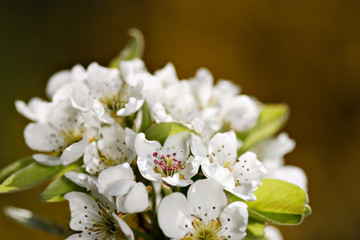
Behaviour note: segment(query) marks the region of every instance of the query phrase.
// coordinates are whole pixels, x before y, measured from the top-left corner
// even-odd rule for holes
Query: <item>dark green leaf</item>
[[[19,170],[20,169],[25,167],[29,165],[30,164],[35,161],[35,160],[30,157],[29,158],[25,158],[12,163],[7,166],[0,171],[0,182],[2,182],[12,174]]]
[[[154,140],[159,141],[163,145],[165,141],[168,136],[178,133],[183,132],[192,132],[187,127],[179,123],[171,122],[164,122],[156,124],[155,124],[151,126],[145,131],[145,135],[148,140]]]
[[[68,227],[64,227],[53,222],[47,219],[45,219],[32,213],[31,211],[24,209],[23,209],[10,206],[4,208],[4,213],[11,218],[20,223],[24,225],[29,227],[38,229],[52,234],[64,236],[67,236],[72,233],[70,229]]]
[[[110,68],[119,68],[119,65],[120,61],[127,60],[131,60],[135,58],[141,58],[143,54],[144,48],[144,38],[142,34],[138,29],[134,28],[129,30],[129,34],[131,37],[130,41],[128,43],[125,48],[121,51],[119,55],[112,60],[109,65]]]
[[[14,172],[3,181],[0,186],[0,193],[5,193],[18,191],[27,189],[33,187],[42,183],[49,179],[61,171],[65,167],[61,166],[54,166],[52,167],[43,165],[39,163],[34,161],[28,165]]]
[[[264,138],[269,137],[276,133],[283,126],[287,119],[288,115],[288,109],[287,105],[283,104],[269,104],[263,106],[259,117],[258,121],[254,127],[248,131],[240,134],[238,134],[238,138],[242,140],[244,145],[238,150],[238,156],[244,153],[248,150],[255,144]]]

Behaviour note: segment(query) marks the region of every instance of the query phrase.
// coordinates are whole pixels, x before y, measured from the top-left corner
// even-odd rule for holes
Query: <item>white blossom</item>
[[[214,180],[221,184],[225,189],[237,196],[247,201],[256,199],[254,192],[261,183],[262,178],[266,172],[266,170],[261,163],[257,159],[255,154],[251,152],[247,152],[237,158],[238,143],[234,131],[223,133],[218,133],[209,141],[208,146],[205,146],[198,135],[192,134],[191,141],[191,150],[196,160],[200,161],[202,170],[206,177]]]
[[[206,180],[199,180],[191,185],[187,193],[187,197],[180,193],[173,193],[163,199],[159,206],[158,215],[159,226],[167,237],[174,239],[238,239],[243,239],[246,235],[245,231],[247,226],[248,218],[247,205],[242,202],[234,202],[228,205],[226,196],[221,186],[217,183],[208,179]]]
[[[139,170],[143,177],[151,181],[164,181],[173,186],[186,186],[192,183],[191,177],[192,177],[197,173],[199,165],[194,161],[192,156],[189,156],[189,145],[188,141],[189,137],[188,133],[184,132],[172,135],[167,138],[163,146],[157,141],[148,141],[143,133],[140,133],[136,136],[135,145],[136,152],[138,156],[137,163]]]
[[[135,176],[129,164],[125,163],[110,167],[102,171],[97,178],[83,173],[71,172],[67,172],[65,175],[66,177],[80,186],[87,188],[92,194],[100,199],[105,203],[107,203],[108,209],[115,209],[119,212],[124,213],[132,213],[144,211],[148,206],[148,196],[145,185],[143,183],[134,181]]]
[[[133,240],[134,238],[132,231],[125,221],[120,218],[99,200],[93,198],[87,194],[79,192],[69,192],[64,197],[69,201],[71,214],[70,228],[79,232],[68,237],[67,240],[78,239],[101,240],[99,239],[108,240],[115,240],[117,235],[122,235],[129,240]]]

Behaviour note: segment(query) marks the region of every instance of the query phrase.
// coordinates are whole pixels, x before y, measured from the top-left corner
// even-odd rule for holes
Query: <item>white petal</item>
[[[131,229],[125,221],[117,216],[114,212],[113,214],[112,214],[114,218],[117,222],[122,232],[125,236],[127,240],[134,240],[134,235]]]
[[[26,127],[24,131],[24,135],[26,144],[32,149],[38,151],[51,152],[49,151],[57,150],[61,147],[65,145],[63,137],[59,136],[59,132],[48,124],[36,123],[29,123]]]
[[[156,141],[150,141],[146,140],[145,135],[144,133],[138,133],[135,139],[135,146],[136,152],[140,158],[146,159],[150,158],[151,160],[153,157],[153,153],[159,151],[161,147],[160,143]]]
[[[215,86],[214,87],[213,94],[213,98],[215,98],[215,101],[218,102],[223,102],[223,101],[227,102],[227,100],[240,93],[240,87],[232,82],[227,80],[219,80]]]
[[[78,142],[74,143],[65,149],[60,159],[63,164],[66,165],[67,165],[75,161],[81,157],[84,153],[85,149],[89,142],[89,140],[85,135],[82,140]]]
[[[168,237],[173,238],[181,238],[185,236],[188,232],[187,227],[191,227],[191,220],[192,208],[188,201],[183,194],[177,192],[165,197],[161,202],[159,206],[158,215],[158,219],[159,225],[164,234]]]
[[[222,133],[218,133],[210,140],[209,145],[209,152],[210,156],[213,161],[218,163],[223,166],[226,164],[231,164],[235,161],[237,153],[237,139],[235,134],[233,130],[228,132]]]
[[[263,165],[258,159],[257,161],[257,156],[252,152],[248,151],[240,156],[237,161],[235,165],[233,166],[234,170],[233,169],[233,174],[235,178],[240,180],[240,183],[245,183],[249,181],[255,180],[260,182],[262,178],[263,178],[267,171]]]
[[[162,180],[169,184],[170,185],[174,186],[183,187],[187,186],[193,183],[194,182],[190,179],[180,179],[179,173],[175,173],[173,176],[163,177],[162,176]]]
[[[186,163],[185,168],[178,173],[181,173],[184,177],[186,179],[190,179],[198,173],[201,162],[203,162],[203,159],[199,158],[195,158],[192,156],[191,156],[187,159]]]
[[[65,173],[65,176],[70,180],[78,185],[82,187],[84,187],[89,191],[97,191],[97,179],[94,177],[87,174],[69,171]]]
[[[173,119],[166,111],[164,107],[161,103],[157,102],[158,103],[155,103],[151,110],[154,119],[157,123],[162,122],[172,122],[173,120]]]
[[[135,133],[132,129],[128,128],[125,128],[125,140],[126,146],[134,151],[135,151],[135,145],[136,131]]]
[[[91,227],[94,221],[96,222],[100,222],[101,218],[98,213],[98,205],[96,201],[87,194],[79,192],[70,192],[63,197],[68,200],[70,205],[71,215],[70,227],[74,230],[82,231],[86,230],[85,227]]]
[[[99,188],[99,192],[107,196],[116,197],[121,197],[127,194],[129,194],[128,193],[136,183],[136,182],[132,180],[122,179],[123,180],[118,180],[109,184],[105,186],[98,186]]]
[[[282,234],[281,233],[279,229],[273,226],[265,226],[264,232],[265,230],[265,235],[266,239],[271,240],[283,240]]]
[[[231,104],[227,106],[225,114],[225,120],[230,123],[231,127],[238,132],[242,132],[248,130],[256,124],[259,114],[259,110],[257,106],[253,100],[249,97],[245,95],[240,95],[235,97],[231,100]]]
[[[257,188],[257,186],[261,185],[261,179],[263,178],[267,171],[261,162],[257,160],[257,158],[255,154],[251,152],[246,152],[238,158],[237,162],[233,167],[232,173],[235,179],[238,181],[239,185],[234,189],[227,189],[231,192],[237,196],[247,201],[256,199],[253,193]]]
[[[234,178],[228,168],[225,168],[217,163],[213,163],[211,164],[203,164],[202,167],[203,172],[206,177],[211,179],[217,182],[226,188],[233,189],[235,186]]]
[[[134,160],[136,156],[135,152],[127,147],[125,137],[125,132],[123,128],[118,124],[115,124],[101,128],[102,139],[98,140],[98,147],[101,153],[106,159],[110,159],[120,164],[126,162],[130,163]]]
[[[284,165],[284,161],[283,156],[293,150],[295,146],[295,141],[289,138],[287,134],[285,133],[281,133],[277,138],[273,138],[264,140],[260,142],[256,149],[258,149],[259,153],[258,157],[269,171],[280,167]]]
[[[195,78],[191,80],[191,85],[192,83],[194,93],[198,100],[201,106],[203,107],[207,106],[210,100],[212,94],[213,82],[213,77],[210,72],[206,69],[202,68],[197,71]]]
[[[92,106],[91,108],[92,110],[97,116],[101,122],[109,124],[113,124],[114,123],[114,119],[111,117],[109,113],[105,111],[104,107],[100,101],[96,99],[93,99],[92,102]]]
[[[100,158],[100,157],[96,144],[96,142],[91,142],[85,149],[83,157],[86,171],[91,174],[95,174],[100,172],[106,167],[105,162],[104,164]]]
[[[239,240],[244,238],[246,234],[245,232],[247,227],[248,220],[248,216],[247,205],[243,202],[237,201],[239,202],[234,202],[225,207],[224,210],[220,216],[220,220],[222,227],[223,230],[222,235],[227,238],[230,239],[239,239]]]
[[[143,177],[151,181],[160,181],[161,179],[161,174],[154,171],[155,164],[147,159],[146,159],[139,157],[137,159],[137,165],[140,172]]]
[[[227,190],[236,196],[246,201],[255,201],[256,199],[256,195],[255,197],[254,192],[257,188],[257,186],[261,185],[261,183],[259,184],[258,182],[254,181],[247,182],[249,183],[239,185],[232,189],[225,189]]]
[[[163,152],[165,155],[170,154],[172,157],[175,152],[175,158],[184,162],[187,158],[189,154],[189,141],[188,141],[190,136],[189,133],[185,132],[180,132],[182,133],[179,133],[168,136],[164,143]]]
[[[174,65],[172,63],[168,63],[165,67],[161,69],[156,71],[154,75],[155,75],[155,77],[159,79],[163,86],[165,86],[165,87],[175,83],[178,82],[178,79]]]
[[[93,63],[89,65],[88,70],[88,83],[92,94],[97,97],[101,98],[105,95],[114,93],[116,94],[120,91],[122,84],[122,82],[119,77],[119,73],[118,69],[102,67],[96,63]]]
[[[121,180],[128,180],[133,181],[134,179],[134,175],[132,170],[129,164],[128,163],[124,163],[119,165],[110,167],[102,171],[98,177],[99,187],[100,192],[104,191],[107,187],[111,185],[111,184]]]
[[[298,186],[304,190],[306,193],[307,191],[307,178],[305,173],[301,168],[294,166],[289,166],[287,165],[274,170],[269,172],[266,176],[266,178],[271,178],[283,180],[289,182]]]
[[[144,184],[139,182],[134,185],[126,195],[118,199],[117,203],[117,207],[120,212],[125,213],[132,213],[141,212],[145,210],[148,206],[149,205],[148,196],[145,185]]]
[[[209,179],[204,180],[199,180],[192,184],[189,189],[187,195],[188,200],[192,206],[195,214],[196,215],[201,218],[205,221],[215,220],[220,214],[226,205],[227,203],[227,199],[225,194],[221,185],[214,181]]]
[[[126,79],[130,76],[128,75],[144,72],[146,71],[144,63],[142,60],[137,58],[129,61],[121,61],[119,67],[120,67],[120,71],[123,77]]]
[[[125,108],[120,109],[116,114],[118,116],[128,116],[134,113],[139,110],[142,106],[144,102],[144,100],[142,99],[137,99],[134,97],[130,97],[128,103],[125,104]]]
[[[89,90],[85,83],[79,81],[68,84],[67,84],[58,89],[53,96],[53,102],[57,103],[58,102],[66,99],[70,99],[73,107],[79,109],[85,112],[88,108],[89,98]]]
[[[50,166],[54,166],[61,165],[62,163],[59,157],[54,157],[49,155],[43,154],[34,154],[32,157],[37,161],[45,165]]]
[[[54,94],[58,89],[67,84],[73,81],[72,77],[71,76],[71,72],[68,70],[63,70],[61,71],[60,71],[51,76],[46,87],[46,92],[47,96],[51,99]]]
[[[139,170],[143,177],[151,181],[157,181],[161,179],[161,174],[155,172],[153,168],[155,167],[153,161],[153,153],[155,152],[159,152],[161,147],[160,143],[156,141],[149,141],[145,139],[145,135],[142,133],[140,133],[136,136],[135,141],[135,146],[136,152],[138,156],[137,163]]]
[[[207,157],[208,153],[208,149],[207,149],[199,136],[194,134],[191,134],[191,139],[190,143],[191,149],[192,154],[196,157]]]
[[[52,103],[48,102],[45,101],[39,98],[32,98],[26,106],[26,103],[20,100],[16,100],[15,102],[16,110],[21,114],[31,120],[41,122],[43,123],[47,121],[47,116],[49,109],[52,105]]]

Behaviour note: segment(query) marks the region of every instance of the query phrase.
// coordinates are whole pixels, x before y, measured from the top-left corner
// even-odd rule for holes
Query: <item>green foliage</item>
[[[151,126],[145,131],[145,135],[148,140],[154,140],[159,141],[163,145],[165,141],[168,136],[178,133],[183,132],[190,132],[192,131],[185,126],[179,123],[171,122],[163,122],[161,123],[155,124]]]
[[[144,132],[151,124],[152,123],[150,111],[148,107],[148,105],[146,101],[145,100],[141,109],[142,114],[141,118],[142,117],[141,125],[139,130],[140,132]]]
[[[276,133],[283,126],[287,119],[288,115],[288,106],[284,104],[267,104],[262,107],[258,121],[254,127],[247,131],[240,134],[238,134],[238,138],[243,141],[243,145],[238,152],[238,156],[244,153],[261,140],[267,137],[269,137]]]
[[[246,202],[248,206],[249,216],[254,219],[264,222],[266,222],[278,225],[296,225],[302,222],[304,218],[310,214],[311,210],[308,204],[308,198],[306,192],[296,185],[281,180],[273,179],[263,179],[262,184],[255,192],[257,199],[256,201],[250,201]],[[232,197],[232,201],[236,199],[236,197]]]
[[[25,167],[34,162],[36,161],[30,157],[22,159],[21,159],[17,161],[10,164],[0,171],[0,182],[2,182],[11,175],[20,169]]]
[[[6,178],[1,182],[0,187],[0,193],[6,193],[18,191],[27,189],[38,185],[44,182],[54,176],[61,171],[65,167],[61,166],[46,166],[31,159],[21,160],[10,165],[1,171],[1,176]]]
[[[243,239],[248,240],[266,240],[265,236],[265,232],[264,230],[265,226],[264,222],[259,221],[251,218],[249,218],[249,219],[246,232],[247,234],[245,238]]]
[[[65,177],[66,176],[61,176],[50,183],[47,187],[39,196],[40,200],[47,202],[54,202],[63,201],[65,200],[63,196],[67,193],[74,191],[81,192],[86,192],[86,189],[79,186],[74,183],[70,180]]]
[[[84,160],[80,159],[79,160],[65,167],[55,176],[55,180],[51,182],[43,192],[39,195],[39,199],[46,202],[55,202],[62,201],[66,200],[63,197],[66,193],[74,191],[82,192],[86,192],[86,189],[79,186],[74,183],[70,180],[65,177],[64,174],[69,171],[82,172],[85,170],[81,168],[82,163],[83,165],[83,161]]]
[[[112,60],[109,65],[110,68],[119,68],[119,65],[120,61],[127,60],[131,60],[135,58],[141,58],[143,54],[144,48],[144,38],[142,34],[138,29],[134,28],[129,30],[129,34],[131,37],[130,41],[128,43],[125,48],[121,51],[119,55]]]

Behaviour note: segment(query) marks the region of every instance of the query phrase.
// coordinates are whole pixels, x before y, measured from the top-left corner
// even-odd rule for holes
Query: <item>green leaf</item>
[[[35,161],[28,165],[14,172],[3,181],[0,186],[0,193],[6,193],[18,191],[27,189],[33,187],[42,183],[54,176],[64,168],[63,166],[54,166],[52,167],[43,165]]]
[[[148,140],[154,140],[159,141],[163,145],[165,141],[168,136],[178,133],[183,132],[190,132],[192,131],[185,126],[179,123],[171,122],[163,122],[161,123],[155,124],[151,126],[145,131],[145,135]]]
[[[46,202],[55,202],[62,201],[66,200],[62,197],[67,193],[72,191],[85,192],[86,192],[86,189],[79,186],[74,183],[70,180],[65,177],[64,174],[69,171],[81,172],[85,172],[86,171],[80,167],[83,163],[83,159],[82,158],[77,161],[65,167],[55,176],[55,180],[51,182],[43,192],[39,195],[39,199]]]
[[[265,236],[265,232],[264,230],[265,226],[264,222],[259,221],[251,218],[249,218],[246,232],[247,232],[246,238],[244,239],[255,240],[261,240],[265,239],[264,234]]]
[[[28,158],[24,158],[10,164],[4,168],[0,171],[0,182],[2,182],[11,175],[22,168],[23,168],[35,161],[35,160],[30,157]]]
[[[144,132],[151,124],[152,123],[150,111],[148,107],[148,105],[146,101],[144,101],[141,111],[142,113],[142,118],[141,125],[139,131],[140,132]]]
[[[86,192],[86,189],[79,186],[74,183],[70,180],[65,177],[66,176],[60,176],[62,177],[56,179],[48,185],[46,189],[39,195],[39,197],[41,201],[50,202],[56,202],[63,201],[65,200],[63,196],[67,193],[74,191],[81,192]]]
[[[248,150],[255,144],[261,140],[274,134],[283,126],[287,119],[288,115],[288,106],[284,104],[267,104],[262,107],[258,121],[254,127],[248,131],[237,135],[239,139],[243,140],[243,144],[238,152],[238,156],[244,153]]]
[[[49,233],[63,236],[67,236],[73,232],[67,227],[64,227],[49,220],[41,217],[34,214],[30,211],[25,209],[17,208],[12,206],[8,206],[4,208],[4,212],[7,216],[20,223],[24,225],[29,227],[38,229]]]
[[[257,199],[256,201],[250,201],[246,202],[248,206],[249,216],[260,221],[280,225],[296,225],[302,222],[304,218],[310,214],[311,210],[308,204],[308,200],[307,193],[299,187],[285,181],[274,179],[263,179],[262,184],[255,192]],[[236,197],[231,199],[234,201]]]
[[[141,58],[143,54],[144,48],[144,38],[140,30],[136,29],[137,28],[133,28],[129,30],[129,34],[131,37],[130,41],[128,43],[125,48],[121,51],[119,55],[112,60],[109,65],[110,68],[119,68],[119,65],[120,61],[127,60],[131,60],[135,58]]]

